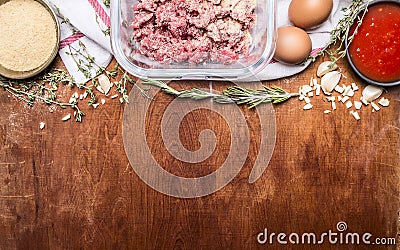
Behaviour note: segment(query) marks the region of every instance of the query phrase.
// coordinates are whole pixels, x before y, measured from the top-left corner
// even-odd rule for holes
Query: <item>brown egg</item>
[[[303,29],[312,29],[317,27],[327,20],[332,10],[333,6],[333,0],[292,0],[289,6],[288,13],[290,21],[296,26]]]
[[[291,64],[297,64],[303,62],[309,55],[312,49],[312,43],[310,38],[308,34],[303,30],[299,28],[292,26],[285,26],[278,28],[278,34],[274,59],[281,62]]]

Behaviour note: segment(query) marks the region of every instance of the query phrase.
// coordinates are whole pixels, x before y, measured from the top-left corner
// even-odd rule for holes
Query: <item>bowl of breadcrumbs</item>
[[[57,54],[60,37],[60,28],[55,14],[45,1],[37,0],[0,0],[0,75],[10,78],[17,79],[23,79],[31,77],[39,73],[49,66]]]

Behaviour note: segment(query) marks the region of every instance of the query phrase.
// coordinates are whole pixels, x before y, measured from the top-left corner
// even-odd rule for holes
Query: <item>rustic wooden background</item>
[[[124,107],[117,99],[109,99],[95,110],[84,106],[86,116],[83,123],[61,122],[66,111],[56,110],[50,114],[48,105],[40,104],[30,108],[0,89],[0,249],[261,249],[272,248],[281,249],[282,245],[259,245],[256,236],[267,227],[270,232],[300,233],[334,231],[338,222],[347,222],[349,232],[369,232],[375,237],[399,237],[400,181],[400,87],[388,88],[384,96],[391,100],[391,106],[373,114],[370,109],[362,109],[360,121],[356,122],[342,104],[333,114],[322,114],[330,105],[314,98],[314,109],[307,111],[302,110],[303,105],[296,98],[275,107],[277,134],[276,146],[268,168],[260,179],[253,184],[248,184],[248,177],[260,149],[260,119],[254,111],[242,108],[250,130],[250,152],[240,173],[231,183],[216,193],[202,198],[188,199],[173,198],[155,191],[140,180],[131,167],[125,153],[122,140],[122,118]],[[191,112],[183,121],[180,127],[182,144],[190,150],[197,150],[200,146],[197,137],[202,130],[209,128],[215,132],[217,139],[216,151],[209,159],[195,165],[176,161],[166,151],[160,138],[160,122],[155,118],[146,124],[147,137],[154,154],[154,158],[170,172],[190,177],[202,176],[215,170],[223,163],[230,148],[229,128],[223,118],[207,110]],[[296,93],[300,85],[307,84],[316,71],[317,63],[298,75],[275,81],[265,82],[266,85],[276,85]],[[152,106],[151,117],[161,116],[173,97],[158,93]],[[365,245],[329,245],[326,240],[323,246],[291,245],[287,248],[308,249],[366,249]],[[339,62],[347,84],[355,80],[361,88],[366,85],[352,73],[346,61]],[[180,88],[209,86],[201,82],[174,82],[172,86]],[[229,84],[213,84],[216,89],[224,90]],[[66,98],[74,91],[67,88],[63,92]],[[42,121],[46,123],[45,129],[40,130],[38,125]],[[381,249],[396,249],[396,246],[385,246]],[[59,57],[56,65],[62,66]]]

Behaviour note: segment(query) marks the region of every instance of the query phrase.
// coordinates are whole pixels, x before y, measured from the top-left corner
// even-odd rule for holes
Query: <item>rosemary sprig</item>
[[[283,102],[295,96],[300,95],[297,93],[289,93],[282,89],[276,86],[271,87],[263,86],[263,89],[255,90],[253,89],[243,88],[239,86],[230,87],[225,90],[220,94],[215,93],[211,93],[203,89],[193,88],[189,90],[183,90],[179,91],[173,88],[163,81],[149,80],[141,80],[141,84],[157,87],[167,94],[173,95],[179,98],[187,98],[197,100],[207,99],[211,99],[216,102],[222,104],[236,103],[238,105],[248,105],[251,109],[263,103],[273,103],[275,104]]]
[[[364,6],[364,0],[353,0],[349,6],[341,9],[341,11],[345,13],[342,19],[340,19],[334,29],[330,33],[330,40],[321,51],[320,50],[316,56],[311,56],[310,58],[312,62],[316,60],[319,56],[322,56],[328,54],[331,60],[333,65],[340,59],[346,56],[348,47],[353,40],[356,34],[358,29],[362,23],[362,19],[363,19],[368,10],[367,6],[370,0],[368,0]],[[354,22],[357,22],[354,32],[351,34],[349,33],[352,26],[353,26]],[[331,48],[335,45],[337,45],[336,49]],[[346,40],[347,38],[347,46],[345,46]],[[362,13],[361,17],[358,13]]]
[[[263,89],[257,90],[250,89],[237,86],[233,87],[230,87],[222,93],[232,99],[235,103],[239,105],[244,104],[249,106],[249,108],[253,108],[263,103],[272,103],[277,104],[285,101],[292,97],[300,95],[297,93],[289,93],[282,89],[276,86],[271,87],[263,86]]]

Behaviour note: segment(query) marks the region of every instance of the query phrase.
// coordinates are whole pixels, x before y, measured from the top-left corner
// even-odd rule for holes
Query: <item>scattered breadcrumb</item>
[[[42,131],[45,127],[45,123],[44,122],[40,122],[39,127]]]
[[[327,114],[331,113],[331,110],[326,110],[325,109],[324,114]]]

